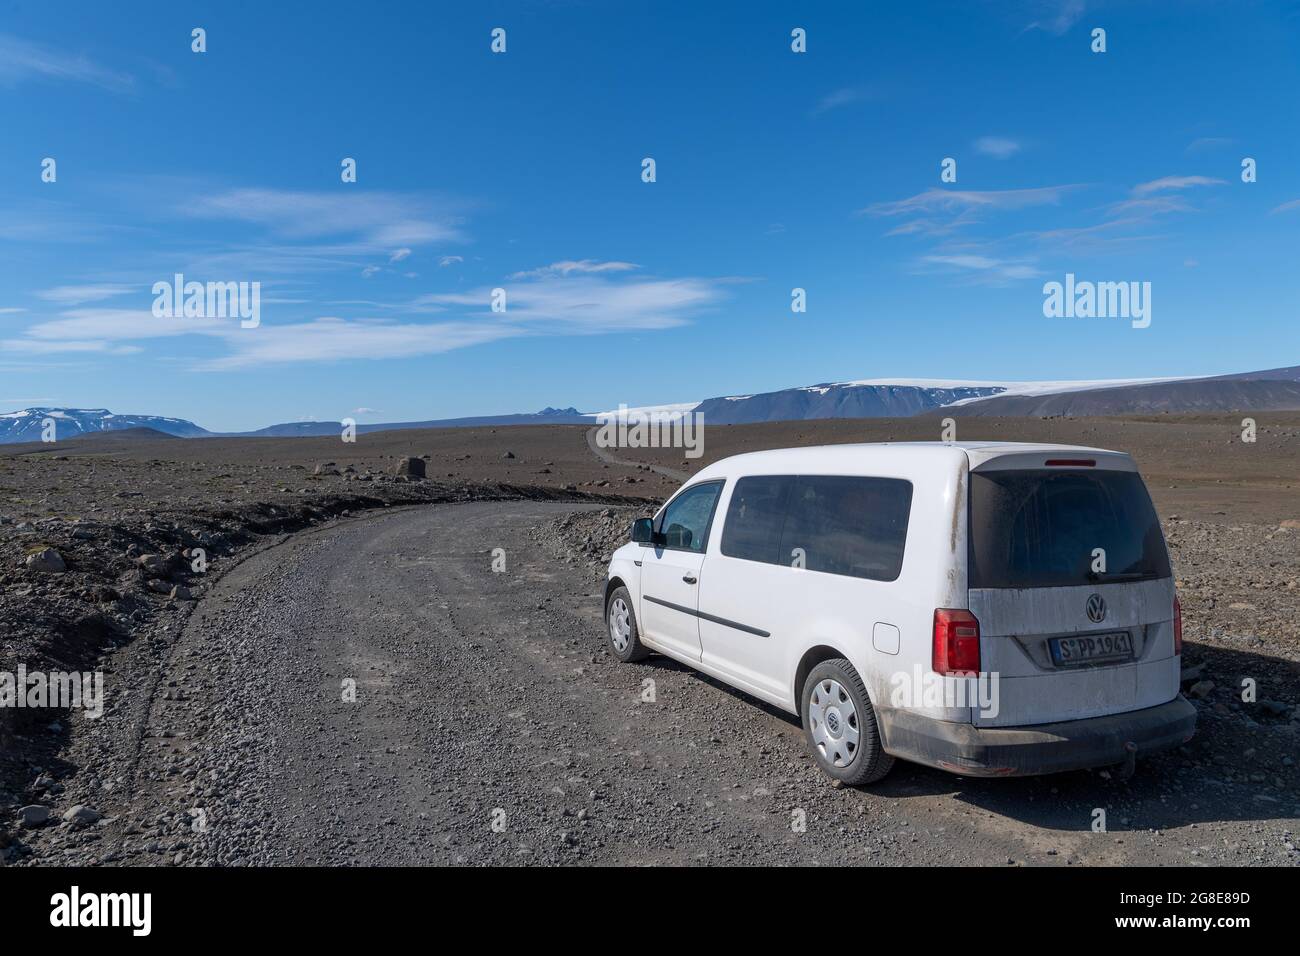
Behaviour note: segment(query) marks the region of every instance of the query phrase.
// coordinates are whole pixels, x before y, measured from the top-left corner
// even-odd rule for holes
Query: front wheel
[[[884,751],[874,712],[862,680],[849,661],[841,658],[824,661],[813,668],[803,686],[801,714],[806,735],[820,768],[830,776],[850,786],[876,782],[888,774],[895,759]]]
[[[650,653],[639,640],[639,631],[632,607],[632,600],[626,587],[620,586],[611,593],[607,601],[606,616],[610,646],[615,656],[622,662],[634,662],[646,658]]]

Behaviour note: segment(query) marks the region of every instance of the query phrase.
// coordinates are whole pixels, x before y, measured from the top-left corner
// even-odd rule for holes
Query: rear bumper
[[[1127,760],[1130,742],[1139,756],[1177,747],[1193,737],[1197,712],[1181,695],[1166,704],[1126,713],[1048,724],[1008,728],[981,728],[971,724],[942,721],[904,710],[884,709],[878,710],[886,751],[901,758],[962,774],[981,776],[1015,776],[1053,773],[1116,764]]]

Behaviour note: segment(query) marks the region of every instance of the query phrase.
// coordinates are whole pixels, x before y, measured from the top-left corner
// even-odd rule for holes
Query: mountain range
[[[1210,377],[1087,381],[997,382],[911,379],[878,379],[822,384],[625,411],[672,417],[688,412],[700,413],[707,425],[833,418],[908,417],[922,415],[983,416],[1086,416],[1178,412],[1199,412],[1300,410],[1300,365],[1283,368]],[[127,429],[147,430],[175,437],[303,437],[338,434],[340,423],[311,421],[277,424],[246,433],[213,433],[188,420],[148,415],[115,414],[107,410],[36,407],[0,415],[0,444],[40,441],[46,422],[52,420],[58,440]],[[399,429],[544,424],[593,424],[606,417],[622,415],[624,410],[583,414],[575,408],[548,408],[536,413],[356,425],[358,433]]]

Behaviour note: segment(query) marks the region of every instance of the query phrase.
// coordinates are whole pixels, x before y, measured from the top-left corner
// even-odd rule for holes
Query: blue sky
[[[183,4],[30,4],[8,10],[0,23],[0,409],[47,403],[183,417],[225,431],[305,418],[395,421],[535,410],[549,404],[595,410],[873,377],[1052,379],[1210,374],[1297,364],[1300,303],[1300,4],[1243,2],[661,3]],[[189,280],[261,282],[261,325],[152,316],[152,284],[179,271]],[[1151,282],[1153,323],[1043,317],[1043,285],[1070,272],[1085,280]],[[506,313],[490,312],[490,289],[507,289]],[[340,182],[342,158],[357,159],[357,183]],[[807,289],[807,313],[790,312],[792,288]],[[939,181],[943,158],[957,159],[957,183]],[[489,51],[492,28],[506,29],[506,54]],[[1242,158],[1257,160],[1258,182],[1241,182]],[[207,53],[191,52],[192,28],[207,30]],[[1092,28],[1106,29],[1106,53],[1090,52]],[[807,53],[792,53],[790,31],[807,30]],[[655,158],[657,182],[641,182],[642,158]],[[43,158],[57,160],[57,182],[41,182]]]

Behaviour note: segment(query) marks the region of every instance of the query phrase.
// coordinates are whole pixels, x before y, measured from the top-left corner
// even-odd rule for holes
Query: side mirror
[[[633,543],[648,544],[652,543],[653,533],[653,523],[651,518],[639,518],[634,520],[631,529],[631,539]]]

